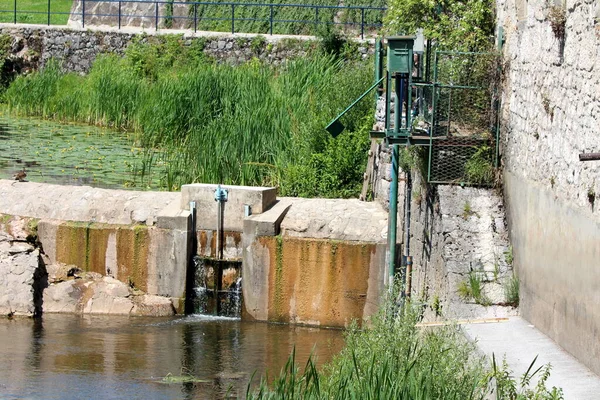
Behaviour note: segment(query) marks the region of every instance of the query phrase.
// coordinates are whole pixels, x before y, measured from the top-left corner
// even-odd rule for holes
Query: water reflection
[[[294,345],[299,365],[303,365],[313,350],[320,364],[330,359],[343,345],[341,331],[243,322],[230,319],[214,319],[194,316],[176,319],[159,319],[58,315],[47,315],[41,320],[19,319],[12,320],[0,319],[0,397],[17,398],[73,399],[88,398],[176,398],[188,399],[235,397],[243,397],[252,372],[257,371],[256,381],[267,371],[272,378],[284,365]],[[161,379],[169,374],[174,377],[189,374],[203,381],[191,383],[164,384]]]

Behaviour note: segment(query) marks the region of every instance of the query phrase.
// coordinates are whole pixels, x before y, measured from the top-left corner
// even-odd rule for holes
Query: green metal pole
[[[381,52],[381,39],[377,37],[375,47],[375,82],[379,81],[382,77],[382,70],[381,65],[382,67]],[[380,94],[378,90],[375,93],[375,103],[377,107],[377,102]],[[380,86],[379,85],[378,89],[380,88]]]
[[[399,145],[395,144],[392,147],[392,181],[390,189],[389,210],[388,241],[389,251],[388,269],[389,277],[389,291],[393,290],[393,286],[396,262],[396,250],[398,199],[398,188],[399,156]]]

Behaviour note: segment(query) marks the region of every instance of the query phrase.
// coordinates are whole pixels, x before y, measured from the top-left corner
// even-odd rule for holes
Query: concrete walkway
[[[507,322],[476,324],[467,324],[463,326],[469,339],[476,340],[480,350],[490,357],[495,354],[497,362],[501,362],[503,355],[506,354],[506,360],[513,371],[515,377],[522,375],[537,355],[536,367],[551,362],[552,368],[550,377],[547,382],[547,387],[562,387],[565,400],[579,400],[600,399],[600,378],[563,349],[552,340],[520,317],[511,317]]]

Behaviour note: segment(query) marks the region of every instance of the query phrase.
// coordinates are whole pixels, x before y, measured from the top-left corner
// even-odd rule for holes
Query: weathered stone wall
[[[600,4],[595,0],[572,0],[552,2],[541,0],[498,0],[498,22],[504,29],[506,40],[504,48],[506,78],[502,114],[502,157],[504,164],[504,189],[507,206],[511,241],[514,247],[515,266],[521,281],[521,312],[524,317],[596,372],[600,374],[600,344],[596,335],[600,327],[600,314],[597,306],[600,281],[600,211],[598,206],[600,190],[600,161],[582,163],[577,159],[580,152],[600,152]],[[566,18],[564,39],[553,32],[554,15],[561,9]]]
[[[65,70],[83,73],[88,72],[97,56],[105,53],[122,54],[136,36],[142,43],[153,40],[153,36],[165,34],[179,34],[186,45],[196,41],[203,43],[204,53],[220,62],[226,62],[230,64],[239,64],[255,58],[276,65],[293,58],[306,56],[309,50],[318,44],[314,39],[302,37],[263,36],[256,40],[257,35],[246,34],[198,33],[183,31],[150,32],[125,30],[121,31],[108,28],[103,30],[98,28],[86,29],[45,26],[0,24],[0,35],[10,35],[13,39],[11,50],[11,58],[18,59],[25,66],[23,71],[43,67],[51,58],[60,61]],[[362,57],[367,58],[374,48],[366,41],[358,50]]]
[[[415,300],[423,304],[425,319],[449,318],[466,319],[503,317],[516,314],[518,310],[507,305],[506,290],[512,277],[511,255],[502,197],[496,190],[446,185],[430,186],[422,184],[418,174],[413,174],[416,178],[412,194],[410,251],[413,258],[412,293]],[[481,295],[476,298],[464,291],[472,289],[471,278],[480,283]]]
[[[32,244],[36,222],[28,218],[13,218],[12,216],[0,214],[0,315],[6,315],[39,316],[42,311],[42,293],[47,284],[47,275],[45,265],[37,248]]]

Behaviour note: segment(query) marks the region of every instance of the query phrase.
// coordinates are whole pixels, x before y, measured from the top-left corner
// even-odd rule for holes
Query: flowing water
[[[116,188],[154,189],[159,186],[158,178],[164,168],[159,162],[155,162],[151,174],[145,169],[143,183],[139,178],[147,160],[142,149],[133,145],[133,139],[126,134],[92,126],[72,124],[64,124],[29,118],[14,118],[4,109],[0,107],[0,179],[11,179],[16,172],[25,169],[28,181],[73,185],[89,185],[97,187]]]
[[[112,399],[116,398],[137,399],[182,399],[243,398],[251,376],[256,370],[255,382],[267,371],[271,378],[283,367],[295,345],[297,365],[303,366],[311,352],[316,354],[319,366],[328,360],[343,347],[342,331],[261,323],[242,322],[234,319],[191,316],[180,318],[137,318],[97,316],[49,315],[38,321],[30,319],[0,319],[0,398],[55,399]],[[181,381],[193,376],[194,381]]]

